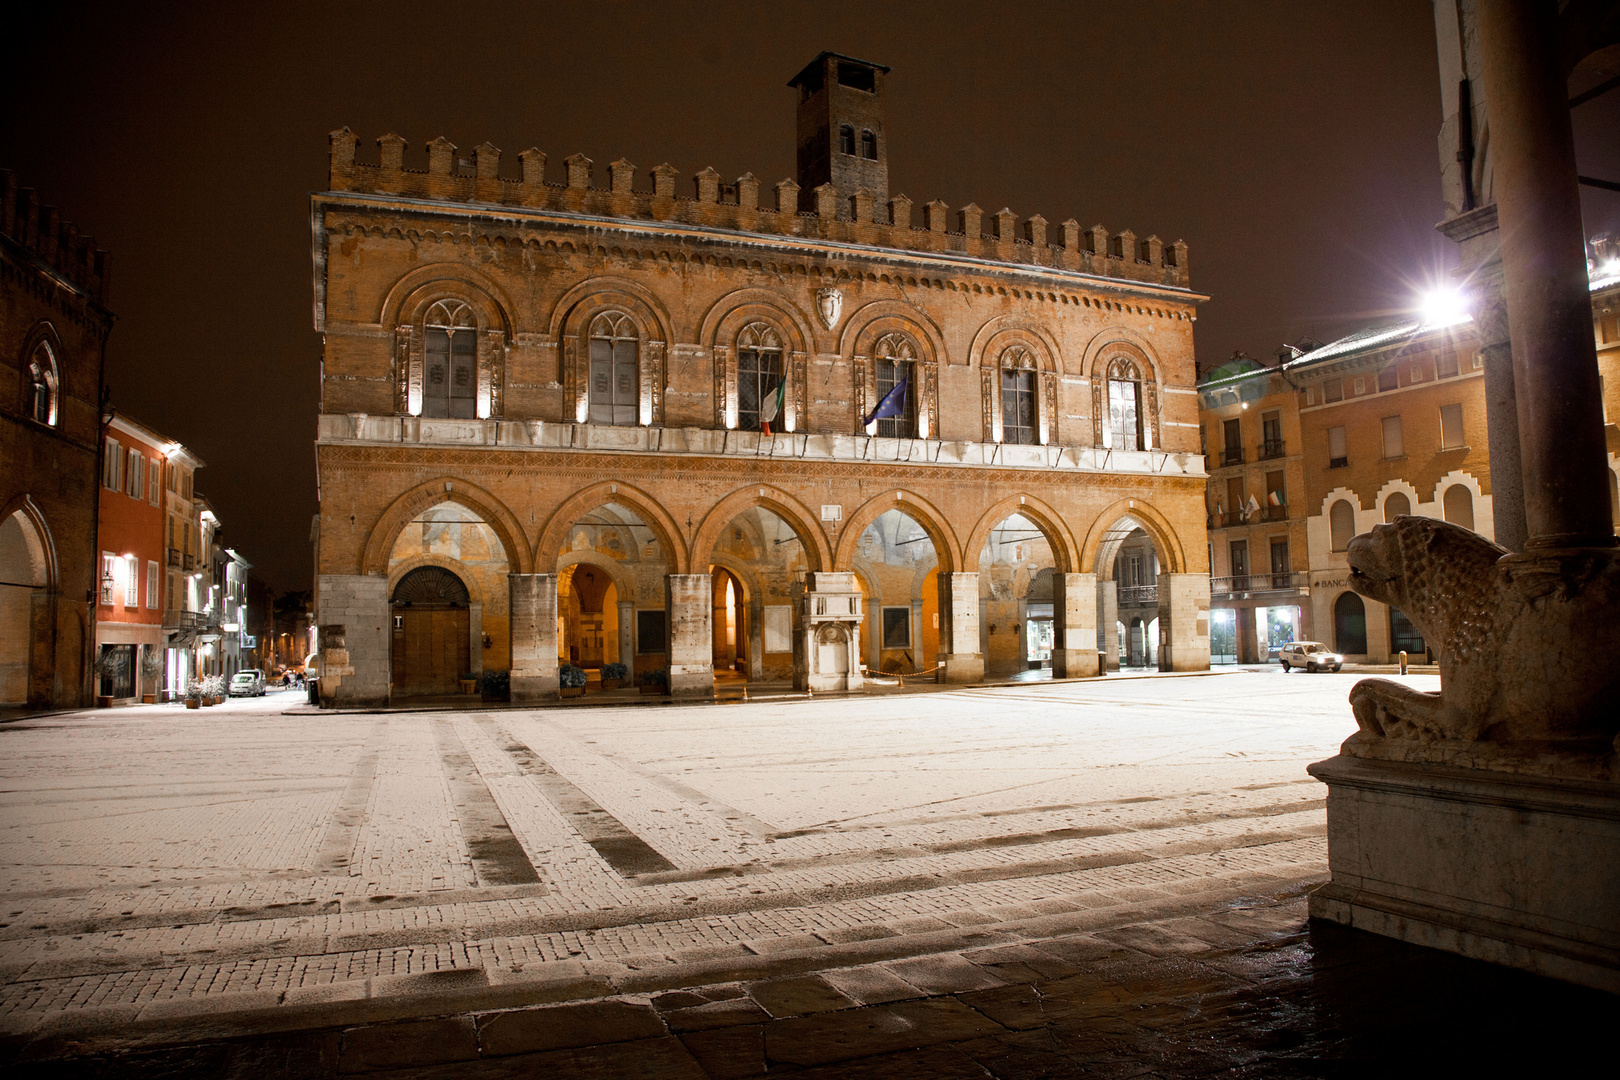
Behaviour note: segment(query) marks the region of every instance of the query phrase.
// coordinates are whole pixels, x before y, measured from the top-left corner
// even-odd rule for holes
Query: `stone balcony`
[[[780,433],[768,437],[759,432],[721,429],[611,426],[531,420],[445,419],[357,414],[325,414],[319,417],[318,442],[323,445],[419,446],[425,448],[485,448],[507,450],[576,451],[886,463],[951,467],[1022,468],[1076,472],[1190,476],[1204,477],[1204,457],[1198,453],[1117,450],[1061,445],[1014,445],[961,440],[911,439],[824,433]]]

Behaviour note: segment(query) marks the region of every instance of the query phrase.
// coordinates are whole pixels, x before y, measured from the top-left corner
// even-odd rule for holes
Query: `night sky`
[[[313,451],[320,341],[313,331],[308,193],[325,187],[329,130],[348,124],[362,139],[362,156],[389,130],[408,138],[407,164],[423,167],[425,142],[442,134],[466,152],[486,139],[506,152],[509,170],[528,145],[545,150],[554,182],[568,154],[586,153],[604,185],[607,163],[623,155],[638,166],[638,188],[662,160],[680,169],[679,192],[707,164],[729,179],[751,170],[764,190],[793,172],[794,94],[784,83],[823,48],[886,64],[892,192],[965,204],[1188,241],[1194,288],[1209,295],[1196,330],[1199,364],[1211,367],[1239,349],[1268,360],[1282,341],[1334,335],[1404,311],[1453,256],[1433,226],[1441,217],[1436,139],[1441,118],[1431,9],[1429,3],[842,3],[838,2],[336,3],[241,5],[39,4],[9,16],[0,162],[114,254],[108,380],[116,407],[196,450],[208,463],[197,482],[224,521],[224,537],[278,590],[310,585],[309,523],[317,508]],[[1620,178],[1620,92],[1576,110],[1582,172]],[[1620,231],[1620,194],[1586,192],[1587,232]]]

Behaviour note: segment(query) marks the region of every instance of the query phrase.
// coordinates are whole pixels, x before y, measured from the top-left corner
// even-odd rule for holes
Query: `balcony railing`
[[[1117,589],[1117,603],[1122,606],[1139,606],[1157,603],[1157,584],[1140,586],[1122,586]]]
[[[165,612],[164,625],[166,629],[204,631],[217,630],[219,621],[217,613],[175,610],[171,609]]]
[[[1211,596],[1227,596],[1240,593],[1290,592],[1306,586],[1308,575],[1304,572],[1284,572],[1280,573],[1249,574],[1217,577],[1212,577],[1210,585]]]
[[[1286,453],[1284,440],[1265,440],[1259,448],[1258,459],[1265,460],[1283,457]]]
[[[1228,448],[1221,451],[1221,463],[1222,467],[1242,464],[1244,460],[1243,450],[1240,448]]]
[[[1285,521],[1288,519],[1288,509],[1286,505],[1278,506],[1267,505],[1263,510],[1264,520],[1268,522]]]

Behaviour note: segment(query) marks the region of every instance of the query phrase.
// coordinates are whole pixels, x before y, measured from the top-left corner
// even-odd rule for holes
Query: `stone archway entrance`
[[[39,616],[47,610],[49,574],[44,545],[33,523],[19,510],[0,521],[0,638],[7,646],[0,650],[0,704],[21,704],[29,702],[31,662],[39,636],[36,629],[47,621]]]
[[[470,597],[465,583],[453,572],[439,566],[424,566],[407,573],[396,585],[391,598],[392,630],[392,681],[395,695],[407,696],[456,694],[460,677],[470,672]]]

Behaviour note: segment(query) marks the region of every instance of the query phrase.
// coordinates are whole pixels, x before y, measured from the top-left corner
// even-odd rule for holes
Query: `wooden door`
[[[469,616],[467,609],[407,608],[395,610],[396,622],[393,644],[393,676],[395,693],[402,695],[456,694],[459,677],[470,668]]]

